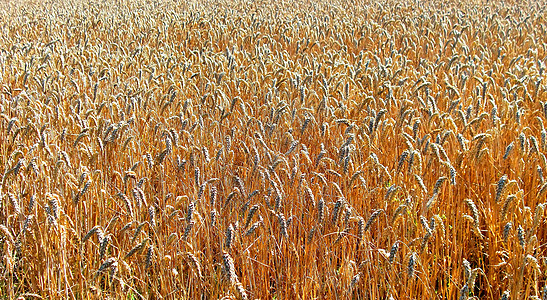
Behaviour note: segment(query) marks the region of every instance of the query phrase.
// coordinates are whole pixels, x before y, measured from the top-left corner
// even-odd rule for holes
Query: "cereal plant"
[[[74,0],[45,1],[19,0],[0,2],[0,299],[537,299],[547,299],[547,233],[545,215],[547,191],[547,13],[545,0],[276,1]]]

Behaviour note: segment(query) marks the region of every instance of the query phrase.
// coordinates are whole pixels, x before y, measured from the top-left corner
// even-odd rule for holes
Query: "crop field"
[[[547,231],[545,214],[547,191],[547,14],[545,1],[450,0],[288,1],[63,0],[53,1],[0,1],[0,299],[547,299]]]

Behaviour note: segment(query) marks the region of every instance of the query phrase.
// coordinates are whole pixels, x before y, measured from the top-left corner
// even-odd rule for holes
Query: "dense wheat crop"
[[[544,213],[547,194],[547,79],[547,14],[542,1],[315,1],[94,1],[18,1],[0,2],[0,298],[233,299],[547,299],[547,233]]]

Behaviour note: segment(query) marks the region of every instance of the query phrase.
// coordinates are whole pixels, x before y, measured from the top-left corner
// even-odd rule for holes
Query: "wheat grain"
[[[365,224],[364,232],[366,232],[370,227],[376,219],[377,218],[379,214],[383,212],[384,211],[380,209],[373,211],[373,212],[367,221],[366,226]]]
[[[199,261],[195,255],[189,252],[187,252],[186,255],[187,258],[190,263],[190,264],[200,279],[202,276],[201,265]]]
[[[410,256],[408,261],[407,272],[407,273],[409,277],[413,277],[415,273],[416,257],[416,255],[413,251]]]
[[[233,285],[237,282],[239,281],[237,276],[235,272],[235,268],[233,259],[228,252],[223,252],[222,256],[223,264],[223,272],[229,282]]]
[[[224,245],[227,250],[228,251],[229,251],[233,242],[234,236],[234,228],[231,223],[227,228],[226,232],[226,236]]]
[[[525,234],[524,230],[520,224],[517,228],[517,234],[519,243],[523,248],[525,245]]]
[[[147,251],[146,250],[145,265],[145,270],[147,270],[152,266],[152,262],[154,253],[154,249],[152,245],[149,245]]]
[[[97,273],[100,273],[106,270],[106,269],[111,267],[116,261],[117,260],[113,257],[109,257],[111,258],[106,259],[101,265],[97,271]]]
[[[245,223],[244,228],[247,228],[249,225],[254,215],[259,208],[261,206],[257,205],[253,205],[249,211],[249,212],[246,219]]]
[[[136,253],[141,251],[145,247],[148,242],[148,239],[144,239],[142,242],[135,246],[125,255],[124,260],[125,260],[129,258]]]
[[[496,191],[496,196],[495,198],[496,202],[499,202],[505,187],[508,180],[508,179],[507,175],[503,175],[500,179],[497,184]]]
[[[390,264],[393,263],[394,260],[399,248],[400,242],[401,241],[396,241],[391,248],[388,259]]]

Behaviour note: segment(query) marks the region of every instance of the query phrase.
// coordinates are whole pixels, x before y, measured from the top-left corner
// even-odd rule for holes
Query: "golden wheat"
[[[0,244],[0,298],[86,299],[90,298],[277,299],[535,299],[547,296],[545,206],[547,157],[546,6],[545,0],[383,1],[175,1],[171,0],[39,1],[21,0],[0,2]]]

